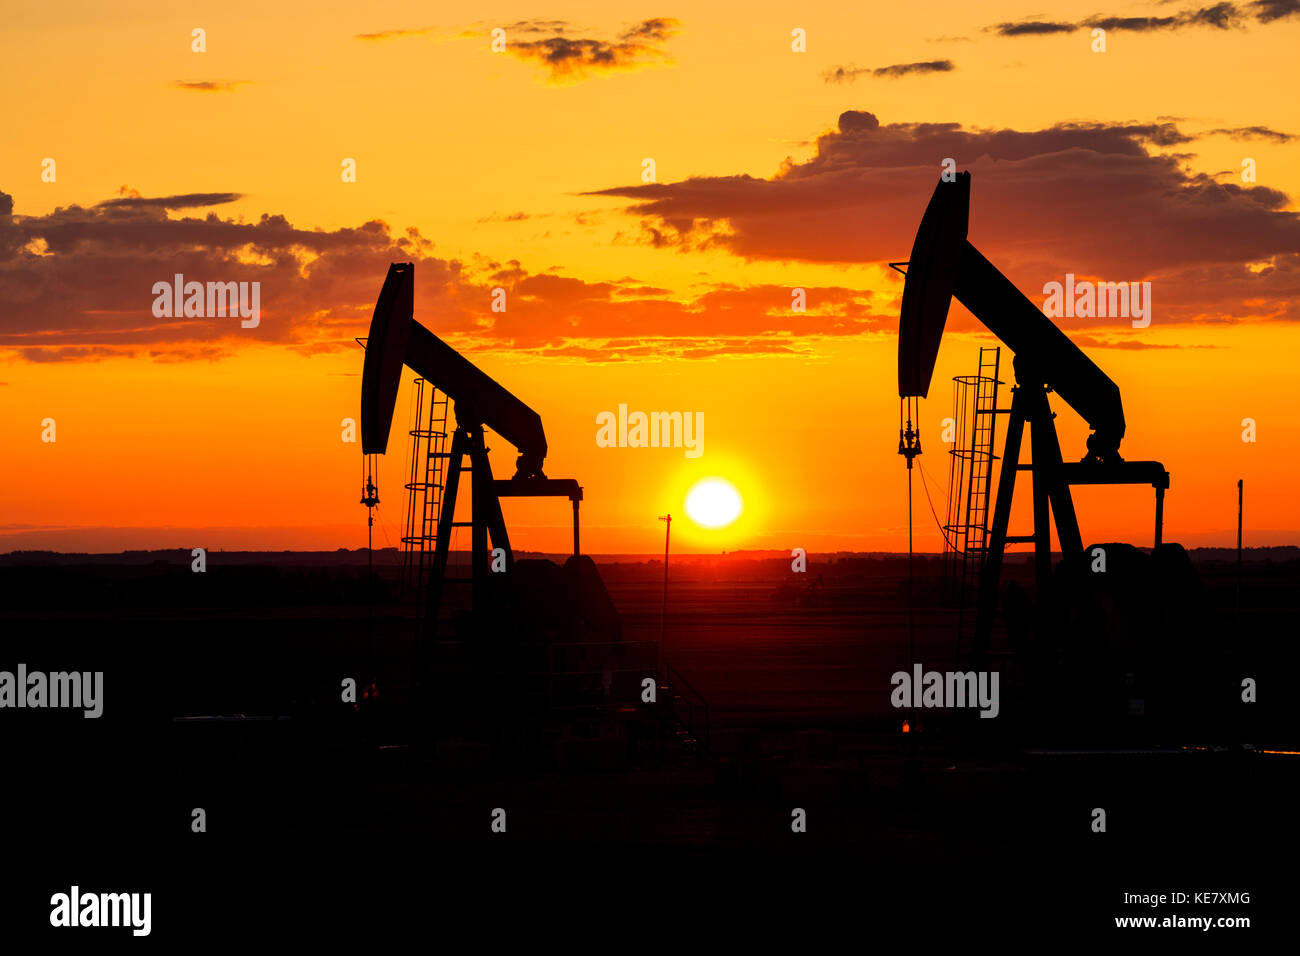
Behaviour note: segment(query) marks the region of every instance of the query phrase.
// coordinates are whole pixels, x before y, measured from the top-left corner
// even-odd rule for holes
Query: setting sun
[[[707,478],[696,483],[687,494],[685,506],[688,515],[696,524],[706,528],[721,528],[731,524],[741,514],[743,504],[739,491],[728,481],[721,478]]]

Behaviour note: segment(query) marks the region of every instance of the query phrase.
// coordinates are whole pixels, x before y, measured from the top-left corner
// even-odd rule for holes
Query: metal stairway
[[[664,712],[670,723],[672,736],[689,753],[696,755],[709,750],[710,738],[710,725],[709,706],[704,697],[695,690],[675,668],[664,661],[664,670],[658,687],[664,706]]]
[[[989,502],[996,456],[994,452],[999,381],[1000,347],[980,347],[977,376],[955,376],[954,418],[956,433],[951,455],[947,532],[952,561],[950,568],[955,603],[959,610],[956,653],[959,662],[966,647],[967,630],[974,618],[965,612],[978,590],[979,581],[988,553]]]
[[[991,489],[994,455],[993,449],[994,441],[1000,348],[982,348],[980,352],[979,373],[977,377],[973,428],[967,487],[966,532],[962,574],[963,585],[975,586],[987,552],[988,522],[988,505]]]
[[[406,530],[402,538],[404,549],[404,580],[414,591],[418,618],[422,615],[427,597],[427,578],[431,574],[448,454],[445,450],[449,409],[449,398],[421,377],[415,380],[415,424],[411,430],[410,479],[405,485],[407,496]],[[428,389],[427,415],[425,397]]]

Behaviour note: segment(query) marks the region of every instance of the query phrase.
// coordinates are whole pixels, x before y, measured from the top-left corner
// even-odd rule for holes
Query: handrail
[[[703,696],[688,683],[682,674],[665,661],[665,667],[669,677],[682,685],[703,702],[704,700]]]
[[[710,714],[708,702],[670,663],[664,661],[665,673],[674,688],[679,685],[695,698],[682,694],[676,695],[687,704],[687,713],[685,723],[688,731],[702,741],[704,748],[708,750],[710,737]],[[696,700],[703,715],[703,733],[699,734],[695,722]],[[671,709],[671,696],[668,703]]]
[[[603,642],[569,641],[565,642],[552,642],[545,645],[545,671],[529,672],[544,677],[546,683],[548,707],[554,710],[564,708],[556,700],[556,679],[598,675],[607,672],[611,674],[645,672],[646,666],[609,666],[612,662],[616,664],[626,663],[626,657],[635,660],[639,652],[647,658],[651,649],[658,649],[657,641],[611,641]],[[560,670],[558,658],[560,650],[580,648],[584,651],[617,648],[618,654],[607,652],[585,669],[573,670]],[[578,661],[579,666],[588,662]]]

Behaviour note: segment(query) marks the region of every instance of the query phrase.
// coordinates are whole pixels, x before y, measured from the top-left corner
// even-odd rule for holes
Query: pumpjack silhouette
[[[1097,719],[1156,710],[1154,723],[1184,722],[1194,709],[1196,683],[1189,671],[1200,654],[1198,615],[1202,592],[1185,549],[1163,541],[1164,500],[1171,478],[1160,461],[1127,461],[1118,454],[1126,427],[1119,387],[967,239],[971,189],[969,171],[937,184],[919,226],[906,270],[899,325],[898,388],[902,408],[899,452],[911,463],[921,449],[916,423],[918,400],[927,396],[952,298],[956,299],[1015,354],[1011,407],[984,411],[1008,417],[991,531],[979,568],[975,630],[968,663],[987,669],[1007,545],[1033,543],[1036,592],[1032,600],[1017,586],[1010,590],[1006,617],[1016,665],[1026,673],[1032,700],[1093,727]],[[1154,541],[1150,554],[1113,542],[1085,549],[1071,493],[1073,485],[1150,485],[1155,492]],[[1064,461],[1049,397],[1054,392],[1092,428],[1079,461]],[[1030,534],[1013,535],[1008,528],[1019,474],[1027,473],[1032,481],[1033,527]],[[1062,558],[1054,570],[1050,534],[1054,523]],[[1022,461],[1025,427],[1029,428],[1030,461]]]

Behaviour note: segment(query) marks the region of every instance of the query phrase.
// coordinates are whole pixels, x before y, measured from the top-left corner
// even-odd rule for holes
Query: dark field
[[[1246,563],[1238,613],[1233,564],[1202,557],[1195,635],[1161,634],[1149,677],[1178,673],[1180,709],[1161,709],[1153,690],[1145,714],[1085,709],[1001,654],[1002,710],[996,721],[952,711],[918,711],[911,733],[901,733],[908,712],[890,706],[891,673],[909,669],[905,558],[811,557],[806,575],[792,575],[788,558],[690,558],[672,567],[665,656],[694,692],[691,734],[679,734],[636,697],[661,632],[662,564],[598,559],[627,644],[616,659],[550,685],[547,717],[515,701],[544,691],[519,679],[512,655],[443,641],[428,706],[412,696],[413,617],[397,586],[392,554],[378,554],[378,583],[368,586],[363,556],[210,556],[206,574],[191,574],[188,556],[143,556],[134,563],[0,557],[4,642],[0,669],[104,671],[104,717],[48,710],[7,710],[3,748],[7,858],[30,874],[14,914],[48,913],[48,896],[71,882],[153,891],[155,936],[221,930],[229,913],[280,914],[304,907],[342,929],[379,928],[408,919],[455,920],[523,889],[529,906],[631,922],[693,907],[807,906],[808,920],[861,918],[863,927],[996,921],[1011,936],[1031,928],[1048,939],[1115,930],[1113,917],[1153,912],[1123,902],[1125,892],[1250,892],[1250,903],[1174,907],[1180,915],[1249,916],[1258,928],[1287,912],[1297,846],[1295,804],[1300,768],[1300,751],[1295,699],[1298,564],[1286,551]],[[928,669],[955,669],[957,610],[944,604],[937,560],[917,560],[915,656]],[[357,705],[340,702],[340,681],[351,676],[360,688]],[[1241,677],[1258,680],[1259,703],[1240,703]],[[490,832],[493,808],[507,811],[507,833]],[[194,807],[206,810],[207,832],[190,832]],[[1106,809],[1106,833],[1091,831],[1092,809]],[[807,832],[791,832],[792,809],[806,811]],[[1007,576],[1027,587],[1033,575],[1017,565]],[[572,648],[556,660],[597,659]]]

